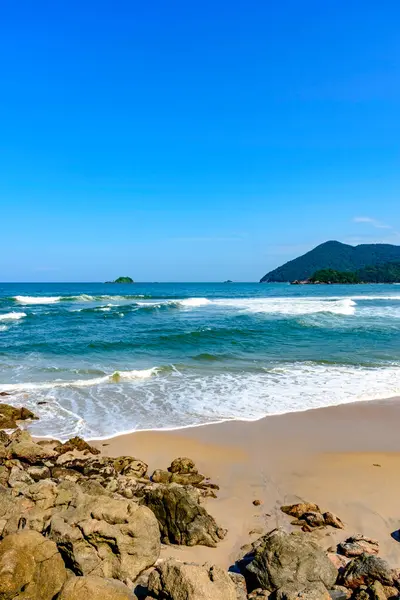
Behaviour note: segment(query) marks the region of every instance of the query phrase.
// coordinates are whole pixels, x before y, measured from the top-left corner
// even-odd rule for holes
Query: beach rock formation
[[[344,570],[341,579],[342,584],[350,589],[354,590],[362,586],[372,585],[376,581],[385,586],[392,586],[394,583],[394,574],[388,563],[383,559],[373,555],[364,554],[350,561]]]
[[[206,477],[206,476],[199,473],[192,459],[185,457],[179,457],[172,462],[168,470],[156,469],[151,477],[151,482],[166,484],[171,483],[175,483],[186,486],[193,486],[201,490],[203,496],[211,496],[216,497],[213,490],[218,490],[219,488],[216,484],[212,484]]]
[[[56,452],[60,455],[72,451],[77,450],[81,452],[86,452],[91,454],[96,455],[100,454],[100,450],[90,445],[83,439],[77,436],[76,436],[63,443],[58,443],[54,448],[55,452]]]
[[[361,534],[357,534],[348,538],[345,542],[340,543],[338,546],[338,552],[348,557],[356,557],[365,554],[375,555],[379,553],[379,545],[378,541],[367,537]]]
[[[136,598],[126,585],[118,581],[111,579],[106,579],[95,576],[87,576],[83,577],[73,577],[65,584],[57,600],[136,600]]]
[[[326,553],[316,541],[318,537],[298,531],[291,533],[277,528],[253,542],[248,553],[237,565],[242,573],[230,573],[211,565],[188,564],[171,559],[160,560],[161,542],[193,546],[197,544],[213,547],[227,534],[201,504],[203,497],[217,487],[199,473],[191,458],[181,457],[174,460],[168,470],[155,470],[151,479],[147,475],[148,465],[138,458],[127,456],[103,457],[97,449],[78,437],[62,443],[57,440],[34,441],[27,431],[16,429],[11,435],[0,431],[0,580],[0,600],[131,600],[157,598],[161,600],[296,600],[385,600],[399,597],[400,583],[398,575],[387,562],[376,556],[379,550],[378,542],[361,534],[351,536]],[[318,505],[305,502],[281,508],[308,532],[328,525],[341,530],[343,523],[335,514],[322,511]]]
[[[6,537],[0,544],[0,598],[6,600],[20,599],[33,600],[53,600],[61,589],[66,579],[67,573],[62,559],[57,549],[56,544],[34,531],[23,531]]]
[[[341,519],[337,516],[330,512],[326,512],[323,514],[325,525],[330,526],[334,528],[340,529],[344,529],[344,524]]]
[[[103,495],[87,495],[80,486],[74,483],[65,481],[58,485],[50,480],[43,480],[23,488],[23,496],[13,497],[13,492],[9,490],[0,490],[0,530],[3,536],[14,533],[23,528],[46,534],[49,538],[55,542],[68,568],[78,575],[93,574],[117,579],[136,578],[139,573],[156,562],[160,552],[160,539],[158,523],[154,515],[149,509],[134,502],[119,498],[110,498],[102,487]]]
[[[160,543],[158,523],[152,512],[146,507],[124,499],[111,498],[105,495],[95,496],[83,493],[76,484],[61,484],[55,503],[64,501],[65,510],[55,512],[51,518],[49,535],[57,544],[66,564],[77,575],[94,575],[123,580],[129,578],[134,580],[142,571],[156,562],[160,552]]]
[[[14,429],[18,427],[18,421],[38,419],[31,411],[23,407],[19,408],[16,408],[10,405],[4,403],[0,403],[0,429]]]
[[[301,533],[288,533],[281,529],[275,529],[263,537],[256,543],[253,555],[245,568],[253,588],[260,587],[271,592],[276,592],[281,589],[290,586],[295,589],[296,593],[321,583],[329,590],[335,583],[338,572],[324,551],[306,535]]]
[[[235,586],[228,574],[219,567],[206,564],[202,566],[192,564],[182,563],[172,559],[161,562],[150,575],[148,584],[148,588],[153,597],[165,600],[237,600],[237,598]]]
[[[10,458],[15,458],[28,463],[32,465],[56,458],[57,454],[52,450],[46,448],[34,442],[30,439],[17,441],[13,441],[7,448],[7,453]]]
[[[199,503],[199,494],[195,489],[188,487],[186,488],[176,484],[170,484],[147,489],[144,494],[143,503],[152,510],[158,520],[160,528],[162,542],[167,543],[181,544],[192,546],[198,544],[213,547],[225,537],[226,531],[219,527],[214,519]]]
[[[302,527],[303,531],[312,531],[312,529],[321,527],[330,526],[334,528],[343,529],[344,525],[339,517],[330,512],[322,512],[318,505],[313,503],[305,502],[296,504],[283,506],[281,508],[282,512],[296,518],[297,519],[290,524]]]
[[[303,514],[311,512],[320,513],[321,511],[318,505],[314,503],[305,502],[299,503],[291,505],[285,505],[281,507],[281,511],[290,516],[300,519]]]

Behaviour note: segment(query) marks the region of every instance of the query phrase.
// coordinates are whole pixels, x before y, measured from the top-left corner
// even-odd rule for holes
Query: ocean
[[[0,392],[10,392],[1,401],[28,407],[41,418],[30,426],[32,434],[66,439],[76,434],[88,439],[108,437],[135,430],[170,429],[234,419],[253,420],[269,415],[400,395],[400,287],[395,285],[321,286],[292,286],[284,284],[233,283],[225,284],[139,283],[131,285],[67,284],[0,284]]]

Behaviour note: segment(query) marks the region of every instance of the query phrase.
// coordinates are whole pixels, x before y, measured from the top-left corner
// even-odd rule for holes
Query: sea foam
[[[331,299],[323,298],[307,298],[289,297],[287,298],[274,298],[226,299],[214,300],[213,304],[223,307],[228,307],[252,313],[261,313],[291,315],[301,315],[317,313],[329,313],[341,315],[353,315],[355,312],[356,304],[352,298]]]
[[[199,307],[208,305],[212,303],[211,301],[206,298],[187,298],[189,299],[180,300],[179,303],[181,306],[190,308],[191,307]]]
[[[22,296],[15,296],[14,299],[21,304],[27,305],[46,304],[52,304],[60,302],[61,298],[60,296],[48,297],[44,297],[36,296],[38,297]]]
[[[23,312],[9,312],[11,313],[0,314],[0,321],[17,320],[19,320],[27,316],[27,314]]]
[[[14,401],[19,402],[19,394],[29,391],[29,397],[23,400],[25,405],[38,413],[40,420],[32,424],[32,431],[37,435],[47,435],[63,438],[76,434],[91,438],[112,436],[129,431],[151,429],[174,429],[228,420],[252,421],[266,416],[389,397],[400,394],[400,366],[376,368],[360,367],[349,365],[331,365],[311,363],[289,363],[252,372],[238,371],[206,374],[168,369],[158,377],[152,377],[154,370],[127,371],[98,379],[87,380],[88,385],[98,384],[95,395],[84,389],[86,382],[75,381],[63,386],[52,387],[47,392],[43,387],[34,389],[30,386],[7,387],[15,392]],[[36,405],[38,399],[46,401],[45,405]],[[108,385],[115,377],[117,386]]]

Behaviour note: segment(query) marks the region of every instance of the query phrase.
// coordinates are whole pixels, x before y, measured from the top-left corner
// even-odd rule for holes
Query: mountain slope
[[[391,262],[400,261],[400,246],[396,246],[387,244],[364,244],[356,246],[352,246],[335,241],[328,241],[318,246],[304,255],[286,263],[274,270],[266,274],[260,281],[263,282],[283,282],[296,280],[303,280],[312,276],[317,270],[329,268],[339,271],[355,271],[371,265],[376,265]]]

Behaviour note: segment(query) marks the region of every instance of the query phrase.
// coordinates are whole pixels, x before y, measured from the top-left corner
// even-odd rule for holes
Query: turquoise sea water
[[[0,284],[0,391],[12,392],[4,401],[27,406],[41,417],[31,428],[33,433],[64,438],[76,434],[89,438],[104,437],[127,431],[158,428],[174,428],[229,419],[256,419],[268,415],[400,394],[400,285],[340,286],[292,286],[284,284],[171,284],[120,285],[88,284]]]

